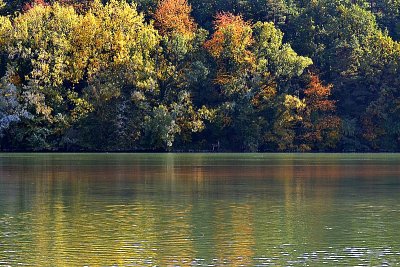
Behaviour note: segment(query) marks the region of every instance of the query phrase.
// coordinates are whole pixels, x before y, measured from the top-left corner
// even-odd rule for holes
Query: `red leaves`
[[[234,25],[234,28],[239,30],[242,29],[247,26],[251,26],[251,24],[243,19],[241,15],[235,15],[231,13],[227,12],[222,12],[217,14],[214,22],[216,30],[217,29],[218,29]]]
[[[59,1],[56,1],[62,5],[68,6],[72,6],[78,13],[83,14],[81,13],[86,13],[94,3],[94,0],[58,0]]]
[[[50,5],[49,4],[43,0],[34,0],[28,3],[25,3],[23,7],[22,8],[23,11],[26,12],[30,10],[32,8],[37,5],[46,6]]]

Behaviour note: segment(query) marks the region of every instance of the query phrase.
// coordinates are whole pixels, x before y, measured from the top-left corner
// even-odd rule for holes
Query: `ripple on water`
[[[84,165],[74,166],[79,160],[73,159],[62,160],[58,155],[57,166],[52,166],[53,156],[49,156],[44,162],[39,159],[30,164],[19,163],[23,170],[0,168],[0,215],[0,266],[30,264],[36,266],[175,266],[391,266],[400,264],[400,241],[398,237],[400,226],[399,183],[392,183],[398,180],[400,157],[387,166],[380,160],[377,166],[372,158],[361,167],[347,160],[346,167],[324,155],[323,166],[318,156],[300,155],[258,157],[250,165],[231,156],[224,162],[226,155],[206,156],[169,156],[157,155],[157,159],[144,155],[109,156],[106,160],[98,161],[98,154],[93,162],[86,160]],[[240,157],[251,163],[255,155]],[[140,165],[149,159],[153,165]],[[89,156],[79,155],[81,159]]]

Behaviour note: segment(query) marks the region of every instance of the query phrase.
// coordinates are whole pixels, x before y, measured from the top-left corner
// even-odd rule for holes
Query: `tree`
[[[27,2],[23,5],[22,10],[25,12],[29,11],[31,9],[35,6],[37,5],[44,6],[48,6],[48,2],[47,4],[44,0],[34,0],[30,2]]]
[[[10,20],[8,17],[0,16],[0,52],[4,52],[6,48],[7,44],[7,42],[9,41],[10,33],[11,35],[12,25]]]
[[[292,49],[291,45],[283,42],[283,33],[278,29],[275,26],[272,22],[257,22],[253,27],[255,34],[255,51],[254,53],[258,55],[258,59],[257,66],[265,72],[271,73],[278,82],[285,82],[293,78],[301,75],[306,67],[310,66],[313,63],[311,59],[306,57],[300,56]]]
[[[130,5],[125,2],[113,1],[105,5],[97,3],[91,11],[80,17],[73,8],[56,4],[48,6],[36,5],[14,19],[10,37],[7,41],[7,51],[11,56],[11,63],[16,65],[22,81],[20,85],[21,93],[26,102],[36,110],[36,118],[40,121],[45,120],[55,136],[61,136],[71,125],[85,118],[96,106],[92,100],[93,93],[100,95],[110,95],[109,84],[114,91],[112,95],[117,96],[121,88],[114,89],[117,84],[124,86],[129,85],[141,90],[153,90],[157,89],[154,81],[155,69],[152,53],[159,41],[158,34],[152,26],[144,23],[143,17],[137,13],[134,5]],[[107,83],[101,84],[97,82],[101,72],[118,73],[117,77],[113,76],[107,78]]]
[[[340,138],[341,128],[341,121],[339,117],[335,115],[336,107],[336,101],[328,99],[331,95],[332,85],[323,85],[317,75],[311,73],[310,77],[310,81],[307,87],[304,91],[306,109],[305,107],[303,118],[304,135],[303,136],[305,143],[303,147],[306,150],[330,150],[335,148]]]
[[[281,115],[271,116],[271,114],[278,114],[285,113],[281,107],[287,108],[290,95],[286,84],[294,78],[300,76],[305,68],[312,63],[310,59],[297,55],[289,45],[283,43],[283,35],[281,31],[275,28],[273,23],[264,23],[258,22],[253,25],[243,20],[242,16],[237,16],[227,13],[222,13],[217,17],[215,31],[212,38],[204,44],[216,61],[218,70],[216,79],[216,83],[220,85],[223,103],[220,109],[222,120],[226,122],[225,126],[230,135],[234,136],[235,142],[241,144],[239,149],[250,150],[257,150],[263,145],[264,141],[278,140],[271,137],[261,138],[263,136],[277,134],[277,130],[269,120],[284,120]]]
[[[186,0],[163,0],[159,2],[159,3],[154,16],[155,20],[155,24],[158,29],[162,35],[173,33],[178,33],[184,35],[193,35],[196,29],[196,24],[190,14],[192,9]]]
[[[279,96],[274,104],[273,116],[264,135],[265,142],[267,146],[267,150],[278,151],[299,151],[303,150],[302,144],[298,142],[298,134],[297,130],[303,119],[303,114],[306,107],[305,101],[295,96],[287,94],[283,94]]]
[[[29,119],[33,117],[26,109],[18,100],[17,89],[15,85],[11,83],[7,79],[13,74],[9,73],[1,79],[0,88],[0,138],[4,136],[5,131],[7,131],[12,124],[20,122],[23,119]]]
[[[380,29],[373,11],[377,7],[374,2],[372,7],[367,1],[320,1],[307,3],[297,17],[290,22],[295,29],[291,30],[290,37],[296,49],[313,58],[315,65],[321,72],[321,79],[334,85],[333,97],[338,100],[338,115],[354,125],[355,131],[351,131],[353,136],[344,136],[343,140],[356,139],[353,143],[356,147],[349,149],[349,143],[341,145],[350,150],[358,150],[379,149],[381,141],[377,141],[387,135],[387,131],[382,128],[382,122],[373,122],[378,118],[367,114],[376,112],[381,94],[385,95],[387,91],[394,91],[398,84],[396,67],[398,63],[397,57],[398,45],[388,34]]]
[[[219,78],[223,84],[224,76],[223,78],[224,72],[232,72],[245,65],[250,65],[254,62],[253,56],[249,48],[253,41],[251,24],[245,21],[241,16],[237,16],[230,13],[220,13],[216,16],[215,25],[215,31],[211,39],[206,42],[205,46],[209,51],[213,57],[219,61],[220,66],[224,68],[220,78]]]

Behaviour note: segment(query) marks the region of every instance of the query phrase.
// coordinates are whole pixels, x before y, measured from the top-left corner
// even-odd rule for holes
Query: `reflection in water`
[[[257,154],[74,154],[1,154],[0,159],[0,266],[27,264],[38,266],[234,266],[272,265],[287,266],[320,265],[324,263],[331,266],[400,264],[400,240],[398,234],[400,223],[400,204],[398,200],[400,188],[399,168],[400,156],[387,154],[376,155],[280,154],[275,155]]]

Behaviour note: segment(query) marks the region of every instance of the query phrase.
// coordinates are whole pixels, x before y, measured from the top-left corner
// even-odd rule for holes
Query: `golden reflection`
[[[216,255],[219,261],[219,264],[226,264],[229,266],[251,266],[253,261],[255,241],[254,236],[254,231],[253,206],[249,204],[229,203],[225,203],[222,205],[216,207],[214,220],[217,227],[215,233],[215,239]]]
[[[230,262],[233,264],[230,266],[251,266],[254,255],[254,247],[255,243],[254,238],[254,230],[253,209],[252,205],[246,204],[239,204],[232,207],[232,218],[233,230],[232,228],[234,234],[233,241],[235,245],[232,253]]]
[[[0,190],[0,259],[13,267],[17,263],[39,266],[128,266],[191,266],[193,261],[201,259],[204,264],[215,263],[227,266],[252,266],[257,256],[275,257],[280,265],[285,265],[283,253],[290,253],[290,245],[300,251],[316,249],[325,242],[343,249],[342,239],[368,242],[365,232],[386,230],[380,238],[392,242],[391,238],[396,234],[399,208],[390,185],[398,180],[399,166],[395,164],[384,165],[374,162],[360,166],[352,162],[334,160],[327,162],[305,161],[297,156],[257,161],[235,161],[222,155],[210,160],[202,157],[193,160],[171,154],[154,159],[149,156],[129,158],[119,157],[116,161],[79,156],[81,160],[62,161],[58,158],[26,159],[19,162],[21,168],[3,161],[0,170],[0,181],[3,186]],[[376,186],[377,181],[390,184],[381,188],[384,193],[372,191],[378,198],[368,199],[366,194]],[[354,197],[351,193],[359,189],[360,183],[367,192]],[[358,218],[364,218],[368,225],[359,224]],[[330,231],[332,223],[342,227],[333,228],[336,232]],[[350,184],[357,178],[357,187]],[[346,188],[342,186],[345,182],[350,183]],[[356,239],[364,233],[363,240]],[[358,232],[360,225],[365,228]]]
[[[50,221],[52,221],[52,216],[50,204],[51,204],[49,191],[50,191],[52,184],[52,174],[47,172],[35,170],[38,172],[36,173],[41,173],[42,177],[36,181],[35,189],[37,193],[35,195],[33,199],[32,210],[32,223],[31,227],[32,241],[32,249],[34,253],[25,255],[28,256],[33,256],[33,258],[28,260],[38,265],[42,262],[44,258],[52,259],[50,253],[52,246],[50,237],[52,234],[52,230],[50,227]]]
[[[192,235],[191,233],[192,227],[190,223],[190,215],[192,211],[191,205],[185,205],[180,205],[176,207],[169,207],[160,211],[158,216],[160,228],[158,229],[161,235],[159,241],[158,246],[162,249],[162,253],[159,258],[162,259],[159,266],[191,266],[191,262],[194,257],[194,253],[192,241]]]

